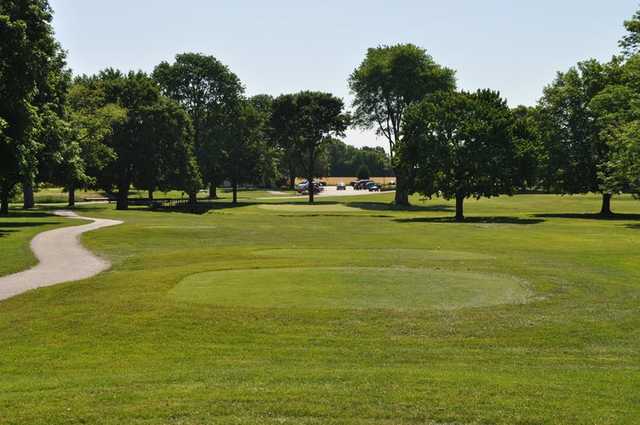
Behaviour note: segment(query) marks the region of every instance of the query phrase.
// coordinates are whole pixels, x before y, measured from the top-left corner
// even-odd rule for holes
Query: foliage
[[[60,93],[55,90],[63,85],[57,83],[65,78],[64,63],[64,55],[54,38],[51,24],[52,16],[51,8],[46,0],[4,0],[0,5],[0,100],[0,119],[3,123],[2,137],[0,139],[0,213],[6,213],[8,205],[8,197],[18,182],[24,182],[26,187],[32,187],[37,173],[39,155],[45,148],[43,135],[49,130],[45,127],[54,124],[51,114],[57,110],[61,103],[56,96]]]
[[[361,165],[365,165],[369,169],[372,176],[388,177],[392,175],[388,156],[382,147],[357,147],[349,145],[339,140],[331,140],[327,145],[327,153],[329,165],[329,169],[328,176],[342,177],[349,176],[356,176]]]
[[[263,150],[266,118],[264,111],[259,111],[251,101],[243,101],[234,112],[234,119],[226,123],[227,128],[222,132],[225,136],[220,144],[223,161],[223,174],[231,181],[233,192],[233,204],[237,203],[237,195],[238,185],[243,182],[259,179],[258,173],[262,158],[261,154]]]
[[[232,127],[233,114],[241,100],[244,89],[238,77],[216,58],[195,53],[184,53],[176,56],[174,64],[163,62],[156,67],[153,73],[153,77],[161,87],[162,93],[176,101],[185,108],[193,123],[195,143],[195,151],[203,177],[212,187],[212,192],[215,192],[215,182],[221,178],[223,162],[221,143],[230,136],[223,132]]]
[[[316,175],[316,164],[321,148],[334,137],[343,136],[349,124],[350,117],[344,113],[344,102],[330,93],[303,91],[294,95],[294,113],[292,123],[294,127],[296,150],[301,154],[303,170],[310,183]],[[309,189],[309,202],[314,203],[314,191]]]
[[[278,149],[280,154],[280,168],[287,177],[291,190],[295,184],[295,178],[302,173],[302,169],[300,163],[302,159],[297,140],[300,137],[299,130],[296,126],[297,109],[296,108],[296,97],[292,94],[284,94],[273,100],[272,111],[269,124],[271,131],[270,138]]]
[[[357,178],[360,180],[366,180],[370,178],[370,172],[368,167],[364,164],[362,164],[358,170],[357,174]]]
[[[600,166],[598,176],[601,181],[601,186],[614,193],[629,189],[640,194],[640,145],[638,137],[640,125],[640,56],[636,55],[623,64],[619,80],[614,84],[609,85],[590,101],[589,106],[596,118],[601,140],[606,143],[610,153],[606,162]]]
[[[448,199],[457,199],[456,219],[463,220],[462,202],[468,197],[481,198],[513,193],[515,149],[511,134],[513,123],[512,115],[506,103],[497,92],[482,90],[475,93],[454,92],[434,94],[409,109],[404,125],[406,142],[402,154],[413,157],[416,163],[416,190],[430,198],[435,195]]]
[[[635,13],[631,19],[624,22],[624,26],[627,32],[620,41],[619,45],[625,56],[630,57],[640,53],[640,10]]]
[[[440,91],[450,91],[455,89],[455,74],[453,70],[440,66],[423,49],[411,44],[400,44],[369,49],[364,60],[349,77],[349,85],[354,97],[354,125],[367,129],[375,128],[378,135],[385,137],[389,143],[389,149],[392,160],[401,142],[403,130],[404,115],[408,107],[428,95]],[[393,162],[398,185],[396,196],[396,204],[407,204],[411,181],[411,164],[400,162]]]
[[[542,170],[545,188],[556,192],[568,194],[595,192],[604,193],[602,214],[611,214],[608,205],[612,188],[607,185],[606,165],[609,160],[610,150],[608,144],[601,137],[600,122],[590,102],[609,85],[616,83],[620,77],[620,69],[618,59],[606,64],[602,64],[594,60],[585,61],[563,73],[559,73],[553,83],[545,88],[543,96],[539,104],[539,113],[540,137],[547,153],[547,159]]]
[[[95,108],[100,113],[91,117],[99,124],[109,123],[111,128],[103,132],[100,128],[88,128],[104,138],[104,142],[92,145],[100,150],[103,143],[108,150],[114,152],[114,159],[104,166],[98,175],[97,184],[108,191],[118,188],[118,209],[126,209],[128,205],[127,199],[131,184],[135,183],[151,191],[157,188],[186,190],[193,202],[200,185],[200,178],[193,154],[193,135],[190,118],[179,105],[161,95],[157,84],[148,76],[141,72],[131,72],[127,74],[111,69],[107,69],[96,76],[86,79],[87,89],[97,95],[95,99],[87,101],[89,108]]]

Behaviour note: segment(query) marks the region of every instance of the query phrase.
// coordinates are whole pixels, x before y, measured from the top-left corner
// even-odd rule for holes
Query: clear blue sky
[[[124,70],[135,69],[150,71],[162,60],[172,60],[176,53],[191,51],[215,55],[241,78],[249,94],[268,93],[274,95],[306,89],[329,91],[351,103],[346,78],[362,60],[367,48],[383,44],[410,42],[423,47],[440,63],[457,70],[458,85],[465,89],[489,88],[500,90],[511,105],[534,104],[541,94],[542,88],[552,80],[556,72],[587,58],[607,59],[618,52],[617,42],[624,32],[622,23],[638,9],[638,0],[449,0],[321,0],[50,0],[55,12],[54,24],[58,38],[69,53],[69,63],[75,73],[94,73],[109,66]],[[345,141],[355,145],[387,145],[370,133],[351,131]]]

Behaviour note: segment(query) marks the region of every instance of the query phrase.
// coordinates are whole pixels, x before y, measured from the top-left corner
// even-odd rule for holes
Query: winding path
[[[60,283],[85,279],[93,276],[109,268],[109,262],[96,256],[81,245],[78,237],[83,233],[105,227],[121,224],[119,220],[98,219],[79,216],[72,211],[55,211],[54,215],[77,219],[92,220],[92,223],[56,229],[38,234],[31,240],[31,248],[39,262],[36,266],[28,270],[0,278],[0,300],[7,299],[27,291],[41,287],[52,286]]]

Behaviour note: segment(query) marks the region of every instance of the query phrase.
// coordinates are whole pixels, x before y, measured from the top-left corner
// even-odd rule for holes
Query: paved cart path
[[[31,248],[40,263],[28,270],[0,278],[0,300],[7,299],[27,291],[41,287],[51,286],[60,283],[85,279],[93,276],[109,268],[110,262],[96,256],[81,245],[78,237],[83,233],[102,228],[121,224],[122,221],[92,218],[79,216],[71,211],[54,211],[56,215],[75,219],[92,220],[93,223],[56,229],[37,234],[31,241]]]

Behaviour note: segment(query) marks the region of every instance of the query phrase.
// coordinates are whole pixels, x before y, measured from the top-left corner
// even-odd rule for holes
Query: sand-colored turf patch
[[[170,291],[170,296],[180,301],[231,307],[235,306],[263,308],[348,309],[392,309],[396,310],[453,309],[468,307],[481,307],[501,304],[524,303],[533,295],[522,280],[509,276],[429,269],[395,268],[367,268],[334,267],[330,268],[288,268],[218,271],[189,275]]]

